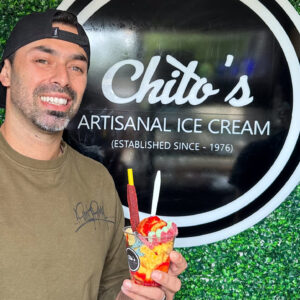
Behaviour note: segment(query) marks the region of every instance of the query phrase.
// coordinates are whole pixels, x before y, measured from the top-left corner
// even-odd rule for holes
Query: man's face
[[[16,51],[14,61],[11,67],[10,94],[11,105],[18,111],[28,120],[35,124],[38,128],[48,132],[53,132],[62,131],[77,112],[81,102],[86,85],[87,79],[87,57],[85,52],[81,47],[76,44],[56,39],[43,39],[29,44]],[[77,29],[67,25],[59,24],[53,24],[54,27],[58,27],[63,30],[77,33]]]

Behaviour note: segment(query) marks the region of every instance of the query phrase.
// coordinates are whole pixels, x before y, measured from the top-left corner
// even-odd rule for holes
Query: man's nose
[[[66,66],[63,64],[57,64],[54,70],[52,78],[52,82],[58,84],[63,87],[71,85],[70,84],[70,77],[67,66]]]

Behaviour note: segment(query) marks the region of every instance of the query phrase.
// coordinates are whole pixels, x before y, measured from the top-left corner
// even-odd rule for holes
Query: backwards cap
[[[11,56],[13,54],[20,48],[32,42],[43,39],[52,38],[66,41],[77,44],[85,51],[88,58],[88,67],[90,60],[90,47],[89,40],[82,26],[77,21],[75,25],[79,34],[75,34],[67,31],[61,30],[57,27],[52,26],[54,16],[62,10],[50,9],[45,12],[36,12],[21,18],[12,31],[7,41],[3,54],[1,62],[0,69],[3,67],[4,60]],[[6,90],[0,82],[0,106],[5,106]],[[66,13],[73,15],[70,12]]]

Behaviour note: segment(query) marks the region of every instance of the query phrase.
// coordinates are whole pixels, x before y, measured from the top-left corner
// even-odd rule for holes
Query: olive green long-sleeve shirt
[[[12,149],[0,133],[0,299],[11,300],[21,299],[26,300],[52,300],[66,299],[79,300],[114,299],[118,293],[123,280],[129,277],[124,238],[122,231],[124,219],[121,205],[112,178],[104,167],[99,163],[80,154],[64,143],[64,153],[55,160],[47,161],[34,160],[23,156]]]

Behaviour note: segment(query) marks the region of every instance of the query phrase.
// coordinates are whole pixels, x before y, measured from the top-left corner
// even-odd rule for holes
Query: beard
[[[31,118],[32,123],[42,130],[51,133],[58,132],[63,130],[66,128],[70,121],[73,116],[67,113],[63,112],[48,110],[47,113],[48,116],[45,116],[41,117],[41,116],[37,114],[33,114]]]
[[[41,85],[34,89],[33,94],[31,96],[26,88],[22,83],[22,79],[21,81],[16,73],[12,77],[14,81],[11,86],[11,102],[21,113],[24,117],[41,130],[51,133],[59,132],[65,129],[71,120],[77,112],[79,108],[77,94],[71,87],[62,87],[54,83]],[[54,110],[46,110],[41,108],[40,103],[40,96],[44,94],[50,94],[53,93],[62,93],[67,95],[71,99],[72,103],[67,112],[63,112]]]

